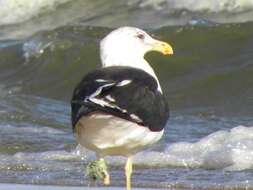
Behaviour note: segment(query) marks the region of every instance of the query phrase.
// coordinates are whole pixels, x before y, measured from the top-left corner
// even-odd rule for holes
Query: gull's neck
[[[117,66],[127,66],[143,70],[149,74],[154,77],[157,82],[159,91],[162,92],[158,79],[153,69],[149,64],[143,57],[139,56],[130,56],[128,57],[124,55],[119,55],[115,57],[111,57],[107,55],[109,54],[103,54],[103,50],[101,53],[101,55],[102,67]]]

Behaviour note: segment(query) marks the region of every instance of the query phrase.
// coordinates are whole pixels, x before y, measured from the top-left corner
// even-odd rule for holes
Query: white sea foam
[[[13,24],[23,22],[41,14],[48,11],[53,10],[60,4],[66,3],[66,2],[70,0],[0,0],[0,25],[9,24]]]
[[[60,151],[60,150],[58,151],[50,151],[34,153],[27,153],[21,152],[14,154],[13,158],[20,160],[70,160],[79,158],[79,156],[74,152]]]
[[[86,149],[78,145],[73,151],[57,150],[48,151],[42,152],[31,152],[33,153],[27,152],[18,152],[13,155],[11,159],[10,156],[2,155],[0,155],[0,160],[3,159],[8,160],[6,159],[23,160],[35,160],[39,161],[44,160],[75,160],[77,159],[85,161],[89,161],[95,159],[95,155],[93,152]]]
[[[253,169],[253,127],[238,126],[238,127],[233,128],[229,131],[218,131],[207,136],[194,143],[182,142],[174,143],[170,145],[162,152],[150,151],[143,151],[134,156],[134,162],[137,166],[144,167],[178,167],[193,168],[216,169],[223,169],[227,171],[238,170]],[[50,151],[34,153],[28,153],[22,152],[14,154],[13,157],[1,155],[0,160],[17,160],[25,162],[31,160],[56,160],[81,160],[88,162],[95,159],[95,154],[92,152],[85,149],[78,145],[77,148],[71,152],[62,150],[60,151]],[[107,157],[108,164],[116,166],[125,164],[125,161],[122,157]]]
[[[8,0],[0,0],[0,25],[6,25],[20,23],[28,20],[32,18],[38,17],[44,13],[56,11],[57,6],[71,1],[72,5],[76,5],[80,7],[84,7],[78,11],[80,11],[83,9],[84,13],[82,15],[76,11],[76,15],[82,16],[84,19],[89,17],[90,13],[89,11],[89,7],[92,7],[92,11],[94,15],[100,18],[101,11],[101,7],[106,7],[106,12],[110,12],[115,9],[114,3],[110,4],[112,2],[104,1],[96,2],[92,0],[81,1],[73,0]],[[227,13],[237,13],[248,12],[253,10],[253,1],[251,0],[187,0],[131,0],[125,1],[123,0],[116,3],[121,8],[127,4],[131,7],[144,8],[148,7],[158,12],[162,11],[164,13],[172,13],[180,11],[184,12],[185,11],[201,13]],[[71,10],[73,7],[70,6],[69,9],[66,9],[66,13]],[[121,19],[116,16],[117,19],[122,21]],[[88,9],[85,9],[87,5]],[[73,14],[72,17],[76,17]],[[115,25],[123,24],[119,23]]]
[[[102,0],[98,1],[90,0],[7,0],[0,0],[0,26],[5,25],[1,30],[0,39],[22,39],[31,35],[39,31],[52,30],[58,27],[73,24],[80,24],[83,26],[93,26],[116,27],[124,25],[132,25],[144,28],[157,28],[162,26],[173,25],[200,24],[233,23],[238,23],[252,21],[253,17],[252,13],[253,9],[253,0],[179,0],[122,0],[114,1]],[[114,11],[116,9],[119,11]]]
[[[0,125],[1,128],[2,126],[1,132],[5,132],[22,133],[28,133],[49,134],[54,134],[52,135],[61,134],[67,134],[63,131],[58,129],[50,128],[52,127],[38,126],[21,126],[5,125]]]
[[[253,1],[251,0],[211,0],[213,1],[207,0],[179,0],[181,1],[175,0],[140,0],[142,1],[138,1],[139,6],[142,7],[152,7],[158,10],[164,10],[165,8],[169,11],[186,10],[193,12],[227,12],[238,13],[244,11],[252,10],[253,8]],[[135,1],[129,1],[129,3],[133,3]]]
[[[180,142],[172,144],[163,152],[143,152],[136,155],[135,160],[137,164],[143,165],[147,164],[151,166],[157,166],[159,167],[172,166],[194,168],[217,169],[232,170],[236,170],[253,169],[253,127],[238,126],[234,128],[229,131],[218,131],[207,136],[194,143]]]

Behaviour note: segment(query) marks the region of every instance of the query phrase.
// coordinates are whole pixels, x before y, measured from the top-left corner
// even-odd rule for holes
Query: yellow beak
[[[165,55],[173,55],[173,49],[171,45],[165,42],[157,40],[156,39],[154,43],[152,43],[152,47],[151,51],[156,51],[161,53]]]

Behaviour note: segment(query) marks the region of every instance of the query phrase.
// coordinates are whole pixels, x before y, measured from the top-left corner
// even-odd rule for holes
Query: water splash
[[[225,130],[218,131],[207,136],[194,143],[182,142],[175,143],[168,146],[164,152],[145,152],[137,154],[135,158],[135,162],[139,165],[144,165],[154,167],[165,167],[169,166],[174,167],[199,168],[212,169],[223,169],[227,171],[236,170],[238,171],[253,168],[253,144],[252,140],[253,134],[253,127],[238,126],[238,127],[233,128],[229,131],[223,131]]]
[[[175,0],[138,0],[140,1],[135,1],[139,6],[140,7],[151,7],[157,10],[163,10],[167,9],[167,11],[171,13],[177,11],[182,11],[186,10],[192,12],[204,12],[213,13],[226,12],[237,13],[247,11],[249,11],[253,9],[253,1],[251,0],[221,0],[223,1],[218,0],[214,0],[210,1],[206,0],[183,0],[179,1]],[[132,2],[134,1],[130,1],[128,2]]]
[[[253,134],[253,127],[238,126],[228,131],[221,130],[213,133],[205,137],[194,143],[184,142],[179,142],[171,144],[163,151],[143,151],[134,156],[134,162],[137,167],[148,168],[152,167],[156,168],[169,167],[197,168],[212,169],[223,169],[227,171],[237,170],[237,171],[249,169],[253,169],[253,144],[252,140]],[[21,152],[14,154],[12,159],[19,160],[71,160],[75,159],[87,162],[95,159],[95,154],[79,145],[76,149],[70,152],[64,151],[50,151],[34,153],[27,153]],[[125,161],[122,157],[107,157],[109,164],[113,166],[119,166],[124,165]]]
[[[4,0],[0,0],[0,25],[4,25],[11,24],[20,23],[28,20],[34,17],[36,17],[43,13],[45,13],[50,11],[54,11],[58,5],[66,3],[66,2],[70,0],[38,0],[34,1],[28,0],[7,0],[9,1]]]
[[[22,39],[39,31],[46,30],[51,30],[61,26],[74,25],[113,27],[118,27],[124,25],[130,25],[145,28],[158,28],[162,26],[173,25],[179,25],[196,24],[195,19],[197,16],[199,18],[197,23],[208,25],[211,23],[238,23],[252,21],[253,19],[252,12],[253,8],[253,4],[252,0],[215,0],[211,1],[205,0],[183,0],[179,1],[175,0],[113,0],[109,1],[105,0],[98,1],[86,0],[39,0],[35,2],[31,0],[0,0],[0,26],[5,26],[0,29],[0,39]],[[199,22],[201,20],[206,22]]]

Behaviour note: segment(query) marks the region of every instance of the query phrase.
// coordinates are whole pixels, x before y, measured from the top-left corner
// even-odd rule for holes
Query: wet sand
[[[65,186],[47,185],[36,185],[18,184],[0,184],[0,190],[125,190],[125,188],[123,187],[92,187],[74,186]],[[132,190],[158,190],[160,189],[140,188],[132,188]]]

